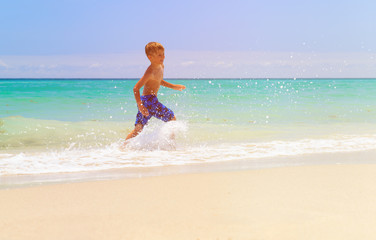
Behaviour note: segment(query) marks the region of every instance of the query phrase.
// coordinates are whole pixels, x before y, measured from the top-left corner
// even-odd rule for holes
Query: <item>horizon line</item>
[[[294,80],[315,79],[319,80],[326,79],[374,79],[376,80],[376,77],[322,77],[316,78],[318,77],[280,77],[282,78],[274,77],[261,77],[263,78],[257,77],[256,78],[250,77],[230,77],[222,78],[208,77],[200,78],[194,77],[190,78],[188,77],[185,77],[181,78],[165,78],[163,79],[176,80],[262,80],[275,79],[282,80],[280,79],[290,80]],[[131,78],[127,77],[123,78],[113,78],[109,77],[101,78],[80,77],[76,78],[72,77],[66,78],[50,78],[46,77],[38,78],[33,77],[29,78],[19,77],[21,78],[0,78],[0,80],[135,80],[140,79],[139,77]]]

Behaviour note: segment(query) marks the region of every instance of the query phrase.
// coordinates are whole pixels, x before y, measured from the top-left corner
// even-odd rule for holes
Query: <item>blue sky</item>
[[[166,47],[165,76],[174,78],[183,77],[376,77],[376,2],[372,0],[347,1],[343,0],[322,0],[310,1],[284,0],[242,1],[238,0],[226,1],[193,0],[185,1],[109,0],[105,1],[71,0],[50,1],[44,0],[17,0],[2,2],[0,10],[0,77],[141,77],[149,62],[144,54],[144,45],[150,41],[159,41]]]

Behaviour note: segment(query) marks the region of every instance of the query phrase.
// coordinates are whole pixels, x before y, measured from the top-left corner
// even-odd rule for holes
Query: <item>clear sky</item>
[[[104,1],[90,0],[16,0],[0,2],[0,77],[137,77],[141,77],[149,62],[144,54],[144,46],[150,41],[158,41],[166,47],[166,68],[165,77],[315,77],[376,77],[376,0],[309,0],[305,1],[297,0],[234,0],[228,1],[212,0],[191,0],[187,1],[169,0],[108,0]]]

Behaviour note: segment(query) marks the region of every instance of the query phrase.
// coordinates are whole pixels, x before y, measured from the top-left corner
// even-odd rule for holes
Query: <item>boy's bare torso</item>
[[[161,65],[155,68],[151,66],[147,69],[145,76],[147,79],[144,86],[143,92],[142,96],[149,95],[153,95],[157,96],[161,83],[163,79],[163,73],[164,67],[165,66]]]

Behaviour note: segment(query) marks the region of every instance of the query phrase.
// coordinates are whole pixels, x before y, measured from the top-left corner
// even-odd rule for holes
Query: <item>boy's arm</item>
[[[164,80],[162,80],[161,85],[165,87],[170,88],[172,89],[181,91],[186,88],[184,85],[174,84],[172,84]]]
[[[149,115],[147,108],[144,106],[143,106],[140,95],[140,89],[144,86],[148,79],[148,72],[146,72],[144,76],[137,82],[133,89],[134,94],[135,98],[138,108],[142,114],[142,115],[147,116]]]

